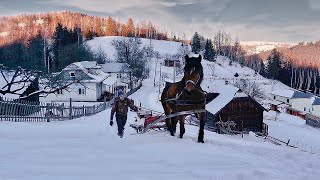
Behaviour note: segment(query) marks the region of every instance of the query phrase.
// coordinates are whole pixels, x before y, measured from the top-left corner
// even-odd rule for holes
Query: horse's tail
[[[162,92],[160,100],[162,104],[163,102],[163,101],[167,99],[167,93],[170,87],[171,83],[166,83],[166,85]]]

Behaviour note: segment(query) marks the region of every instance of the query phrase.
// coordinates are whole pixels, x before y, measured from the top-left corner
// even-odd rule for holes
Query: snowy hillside
[[[257,41],[243,41],[242,43],[241,41],[241,46],[246,50],[248,54],[258,54],[261,52],[269,51],[275,48],[288,48],[297,45],[296,43],[287,43],[275,42]]]
[[[174,55],[178,53],[180,46],[181,48],[181,43],[177,42],[173,42],[161,40],[153,40],[142,38],[141,37],[142,46],[145,46],[152,45],[155,51],[159,52],[161,55],[165,56],[166,54],[170,55]],[[118,40],[124,38],[128,38],[126,37],[112,36],[109,36],[105,37],[100,37],[94,38],[94,39],[87,42],[87,43],[92,50],[96,52],[100,49],[102,50],[106,53],[109,58],[113,59],[115,54],[115,49],[111,44],[113,40]]]
[[[205,144],[197,144],[198,127],[187,125],[184,139],[172,137],[166,132],[154,132],[138,135],[128,126],[135,121],[136,113],[129,112],[123,140],[116,135],[117,127],[109,125],[110,109],[107,110],[93,116],[85,117],[69,121],[42,123],[22,123],[0,122],[0,142],[1,146],[0,155],[0,179],[30,180],[57,179],[65,180],[74,179],[80,180],[95,179],[110,179],[114,180],[145,179],[161,180],[166,179],[183,180],[204,179],[202,180],[215,179],[237,180],[276,179],[284,180],[289,179],[297,180],[301,179],[318,180],[320,176],[320,153],[313,154],[284,146],[278,146],[255,136],[251,133],[243,137],[239,136],[220,135],[205,130]],[[275,89],[289,88],[280,83],[268,80],[254,73],[254,71],[236,64],[229,66],[228,58],[218,57],[216,62],[203,61],[205,77],[202,87],[207,91],[212,92],[222,90],[225,85],[225,80],[232,82],[242,78],[258,82],[265,92]],[[151,74],[150,78],[144,81],[142,87],[137,92],[130,96],[135,102],[147,108],[162,112],[162,108],[158,100],[159,87],[154,85],[154,78],[159,85],[160,66],[154,61],[150,62]],[[284,135],[293,124],[281,121],[270,121],[270,132],[280,135],[280,131],[285,139],[289,137]],[[110,46],[111,38],[97,38],[89,42],[92,48],[96,48],[101,45],[103,50],[107,51],[109,57],[114,51]],[[156,49],[162,50],[162,53],[168,53],[175,54],[179,44],[162,41],[154,41]],[[309,138],[314,134],[314,141],[318,141],[320,131],[297,126],[295,127],[302,136],[305,131],[310,131]],[[161,70],[168,80],[173,77],[173,68],[162,68]],[[235,73],[239,74],[238,78],[233,77]]]

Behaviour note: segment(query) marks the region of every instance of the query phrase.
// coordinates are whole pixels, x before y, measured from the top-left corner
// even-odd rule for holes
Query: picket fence
[[[68,120],[85,116],[90,116],[105,110],[109,107],[111,102],[104,102],[96,105],[86,106],[88,105],[78,106],[73,106],[71,99],[68,105],[56,103],[49,103],[29,101],[18,99],[14,99],[4,98],[0,100],[0,121],[28,122],[40,122],[61,121]]]

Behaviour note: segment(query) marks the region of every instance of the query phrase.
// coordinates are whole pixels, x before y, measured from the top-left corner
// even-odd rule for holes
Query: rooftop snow
[[[103,81],[103,84],[111,86],[115,84],[117,82],[117,78],[115,77],[109,77]]]
[[[81,68],[90,69],[96,68],[100,68],[100,67],[97,63],[96,61],[80,61],[82,62],[78,62],[72,63],[75,65]]]
[[[101,82],[105,80],[106,78],[110,76],[110,75],[102,71],[98,71],[98,73],[94,74],[89,72],[88,69],[98,69],[102,67],[96,64],[98,63],[95,61],[83,61],[79,62],[76,62],[69,65],[63,70],[72,70],[77,69],[77,66],[80,69],[89,76],[95,80],[88,80],[88,82]]]
[[[102,71],[108,73],[116,73],[123,72],[126,65],[126,63],[104,63],[106,64],[102,64]]]
[[[270,94],[283,97],[288,98],[296,99],[301,98],[309,98],[314,97],[310,94],[309,94],[298,91],[286,89],[282,89],[284,90],[280,90],[272,91]]]
[[[313,105],[320,105],[320,98],[315,98],[312,104]]]
[[[238,88],[229,85],[225,85],[223,86],[216,86],[214,91],[213,92],[215,93],[219,93],[218,97],[217,97],[209,103],[206,106],[206,110],[213,114],[215,114],[218,112],[230,102],[234,97],[238,90]],[[213,91],[209,91],[211,92]]]
[[[293,96],[294,92],[295,91],[287,89],[284,89],[280,90],[272,91],[270,94],[283,97],[290,98]]]
[[[237,92],[234,97],[248,97],[248,95],[243,92]]]

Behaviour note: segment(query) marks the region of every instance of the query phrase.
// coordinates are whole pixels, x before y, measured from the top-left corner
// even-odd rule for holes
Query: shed
[[[266,109],[251,97],[247,95],[237,88],[232,86],[226,85],[219,93],[218,97],[213,100],[207,104],[206,108],[208,112],[210,118],[210,113],[211,115],[210,124],[216,124],[219,120],[224,122],[228,121],[232,121],[236,123],[236,129],[234,130],[241,131],[245,131],[243,130],[258,132],[262,132],[263,128],[263,113]]]

